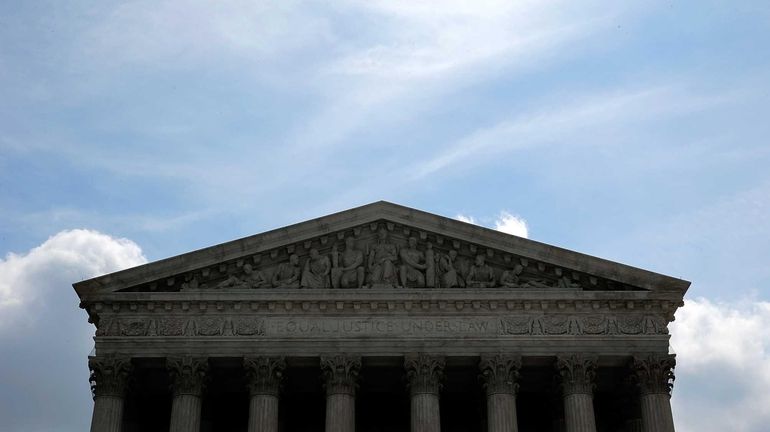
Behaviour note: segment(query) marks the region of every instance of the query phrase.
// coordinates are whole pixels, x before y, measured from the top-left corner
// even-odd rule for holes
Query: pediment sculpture
[[[397,227],[392,223],[386,221],[305,241],[302,245],[291,245],[254,255],[250,263],[244,260],[220,265],[187,274],[181,290],[229,290],[290,288],[294,289],[473,288],[547,289],[552,288],[580,289],[592,282],[596,286],[595,278],[559,267],[547,266],[542,263],[443,236],[438,236],[422,231],[415,231],[406,226]]]

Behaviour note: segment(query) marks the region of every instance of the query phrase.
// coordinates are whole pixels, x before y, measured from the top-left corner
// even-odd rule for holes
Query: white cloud
[[[522,218],[504,211],[502,211],[495,222],[495,229],[501,232],[525,238],[528,238],[528,227],[526,221]]]
[[[80,280],[144,263],[145,259],[140,248],[130,240],[112,237],[92,230],[77,229],[59,232],[25,254],[9,254],[0,261],[0,357],[2,364],[0,371],[0,431],[68,431],[87,430],[92,404],[88,381],[87,356],[93,346],[94,327],[87,322],[87,314],[79,308],[79,300],[71,285]],[[40,407],[45,407],[45,415],[40,415]]]
[[[676,320],[672,325],[672,347],[677,354],[676,381],[672,401],[677,428],[679,432],[713,431],[764,432],[770,419],[770,331],[770,302],[716,303],[703,298],[685,301],[685,306],[676,313]]]
[[[528,238],[528,226],[526,220],[516,215],[514,215],[506,211],[501,211],[500,213],[494,221],[494,229],[501,232],[525,238]],[[463,222],[483,226],[475,217],[459,214],[454,218]]]
[[[39,246],[22,255],[9,253],[4,259],[0,259],[0,333],[22,317],[21,311],[25,312],[26,319],[34,317],[34,306],[58,297],[55,292],[66,291],[74,296],[71,284],[77,281],[144,263],[146,259],[138,245],[127,239],[117,239],[92,230],[75,229],[61,232],[51,237]],[[75,298],[72,305],[76,306]]]
[[[478,224],[475,218],[471,216],[467,216],[460,214],[459,214],[454,218],[462,222],[474,224]]]

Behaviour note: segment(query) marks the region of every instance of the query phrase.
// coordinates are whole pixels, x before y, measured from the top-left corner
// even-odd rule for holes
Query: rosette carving
[[[556,367],[560,377],[560,384],[564,395],[575,394],[593,394],[596,363],[596,357],[588,357],[580,355],[572,355],[568,356],[557,356]]]
[[[93,396],[108,396],[123,397],[129,384],[129,378],[132,367],[131,361],[129,357],[110,356],[105,357],[90,357],[88,362],[90,371],[90,383]]]
[[[675,377],[673,370],[675,366],[675,355],[668,354],[664,355],[656,355],[652,354],[645,357],[636,356],[632,359],[631,366],[633,373],[632,377],[638,386],[642,394],[671,394]]]
[[[354,394],[358,384],[358,379],[361,366],[361,356],[339,356],[322,356],[320,362],[327,395],[338,394]]]
[[[256,357],[252,358],[248,357],[243,359],[243,366],[245,370],[247,379],[247,384],[251,395],[264,394],[277,396],[279,394],[285,366],[285,361],[283,357]]]
[[[483,385],[488,395],[501,393],[510,394],[516,394],[519,387],[517,383],[519,376],[519,372],[521,365],[521,360],[520,356],[505,356],[500,354],[493,356],[483,356],[480,363],[481,377]]]
[[[430,356],[422,354],[413,354],[405,357],[405,368],[407,373],[408,385],[412,395],[424,393],[437,394],[440,392],[444,375],[445,358],[438,356]]]
[[[208,362],[206,358],[197,358],[185,356],[183,357],[170,357],[166,359],[166,365],[170,375],[172,383],[172,389],[174,396],[185,394],[200,396],[203,392],[206,382],[206,378],[208,370]]]

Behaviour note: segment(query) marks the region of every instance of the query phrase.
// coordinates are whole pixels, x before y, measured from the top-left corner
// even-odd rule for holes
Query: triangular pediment
[[[685,281],[440,216],[394,204],[381,201],[374,203],[99,277],[74,284],[79,295],[119,292],[156,292],[269,289],[422,288],[453,288],[566,289],[600,291],[672,291],[683,295],[690,283]]]

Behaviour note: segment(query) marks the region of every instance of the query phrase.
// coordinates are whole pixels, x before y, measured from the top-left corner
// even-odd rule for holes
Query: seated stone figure
[[[490,266],[485,263],[485,255],[477,255],[474,263],[471,267],[467,277],[467,287],[483,288],[494,287],[495,285],[495,278],[494,271]]]
[[[299,258],[295,253],[289,256],[289,262],[280,263],[272,277],[272,284],[274,287],[289,288],[298,288],[300,285],[300,279],[301,273],[299,263]]]
[[[334,245],[332,255],[333,267],[331,271],[331,283],[334,288],[353,288],[362,287],[364,283],[364,254],[362,251],[355,249],[355,237],[345,237],[345,251],[340,253]]]
[[[331,265],[328,257],[320,255],[317,249],[312,248],[309,253],[309,257],[305,264],[302,274],[301,283],[302,288],[328,288],[330,285],[329,276]]]
[[[401,250],[400,255],[402,263],[399,270],[400,280],[402,286],[425,287],[425,277],[424,272],[427,267],[424,254],[417,249],[417,239],[411,236],[408,240],[408,247]]]
[[[378,237],[377,242],[373,245],[368,257],[369,281],[372,286],[395,286],[398,282],[398,277],[395,264],[398,258],[398,249],[395,244],[391,243],[388,238],[388,232],[383,228],[378,231]]]
[[[243,269],[244,275],[240,277],[232,275],[222,282],[217,285],[217,288],[263,288],[269,286],[269,283],[263,272],[257,270],[255,272],[250,264],[244,264]]]

